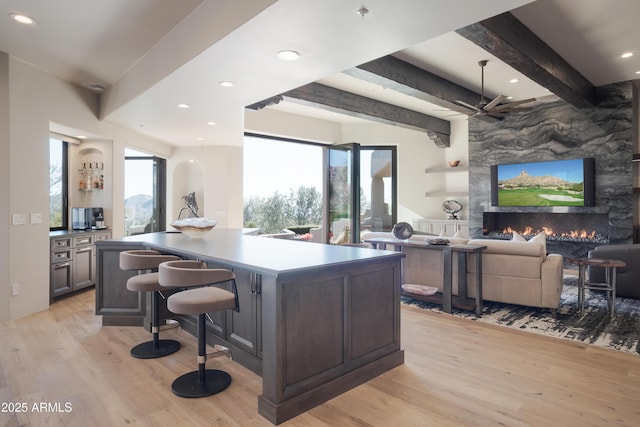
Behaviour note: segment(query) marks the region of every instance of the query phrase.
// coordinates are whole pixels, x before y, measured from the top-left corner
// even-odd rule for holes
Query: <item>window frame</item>
[[[49,227],[50,231],[69,230],[69,144],[70,142],[63,137],[58,135],[50,135],[48,139],[62,142],[61,165],[61,200],[62,204],[61,213],[61,225],[56,227],[51,227],[51,200],[49,206]],[[49,162],[51,166],[51,151],[49,154]]]

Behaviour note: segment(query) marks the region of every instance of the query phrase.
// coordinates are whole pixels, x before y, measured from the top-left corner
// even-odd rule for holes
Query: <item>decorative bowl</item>
[[[460,164],[460,160],[451,160],[453,161],[449,161],[448,163],[450,167],[456,167]]]
[[[191,238],[200,238],[202,237],[216,226],[217,222],[213,220],[206,218],[188,218],[180,220],[176,220],[169,225]]]

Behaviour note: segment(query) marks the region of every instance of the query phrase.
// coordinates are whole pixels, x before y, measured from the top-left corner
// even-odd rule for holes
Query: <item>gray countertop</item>
[[[50,231],[49,235],[51,239],[52,238],[69,236],[87,234],[91,234],[112,231],[108,228],[103,229],[98,229],[76,230],[60,230]]]
[[[399,258],[405,255],[398,252],[346,246],[329,245],[302,241],[266,238],[244,235],[241,229],[221,229],[214,229],[201,238],[191,238],[181,233],[173,232],[150,233],[122,238],[122,242],[140,242],[153,248],[193,258],[222,263],[240,267],[248,267],[263,274],[278,276],[284,273],[356,263],[364,263],[392,258]]]

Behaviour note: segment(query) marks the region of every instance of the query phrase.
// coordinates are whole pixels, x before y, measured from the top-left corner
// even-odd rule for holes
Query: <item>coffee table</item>
[[[566,262],[578,265],[579,271],[578,287],[579,285],[578,304],[582,316],[584,316],[584,310],[585,290],[594,290],[605,291],[608,305],[611,318],[615,316],[616,282],[617,268],[626,266],[625,262],[620,260],[600,258],[566,258]],[[605,283],[595,283],[587,281],[585,269],[589,266],[605,268]]]

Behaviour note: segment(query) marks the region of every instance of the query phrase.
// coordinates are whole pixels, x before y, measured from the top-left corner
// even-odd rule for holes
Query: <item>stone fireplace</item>
[[[469,120],[469,233],[471,237],[510,238],[509,226],[522,234],[534,233],[539,230],[547,232],[547,252],[559,253],[566,257],[583,257],[594,247],[609,244],[631,243],[633,239],[633,212],[634,208],[632,154],[633,93],[630,81],[597,87],[597,106],[579,109],[554,96],[541,98],[531,111],[509,115],[496,123],[475,119]],[[491,166],[500,164],[582,158],[595,157],[595,207],[507,207],[493,206],[491,202]]]

